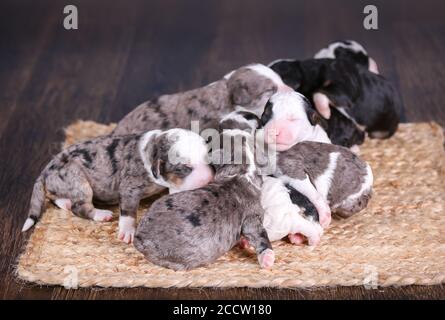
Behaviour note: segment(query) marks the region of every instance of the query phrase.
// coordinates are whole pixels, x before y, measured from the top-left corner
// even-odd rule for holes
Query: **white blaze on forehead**
[[[170,129],[165,132],[170,142],[172,142],[171,149],[168,155],[173,154],[181,159],[185,159],[190,164],[201,164],[205,162],[207,153],[208,152],[206,144],[203,138],[199,135],[189,130],[181,129]]]
[[[276,93],[269,99],[273,106],[273,114],[272,119],[281,119],[285,118],[290,119],[307,119],[307,116],[305,106],[307,102],[304,96],[294,91],[292,92],[284,92]]]
[[[280,76],[270,68],[264,65],[260,64],[253,64],[246,67],[251,70],[252,70],[265,77],[270,79],[271,80],[278,86],[283,86],[285,85]]]
[[[351,40],[346,40],[351,44],[346,44],[342,42],[336,42],[331,44],[326,48],[321,49],[321,50],[314,55],[315,60],[316,59],[329,58],[334,59],[336,58],[334,53],[336,49],[340,47],[344,48],[349,49],[355,52],[361,52],[365,54],[366,55],[368,55],[367,52],[362,45],[361,46],[358,42]]]

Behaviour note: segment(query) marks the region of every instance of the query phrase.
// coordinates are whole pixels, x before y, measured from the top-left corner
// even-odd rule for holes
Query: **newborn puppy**
[[[342,217],[348,217],[366,207],[372,193],[373,176],[370,166],[359,158],[347,148],[330,144],[305,141],[297,144],[290,149],[279,153],[277,157],[277,171],[274,175],[308,198],[317,209],[321,226],[326,228],[331,220],[331,211]]]
[[[315,59],[331,58],[332,59],[340,58],[344,59],[348,59],[352,61],[358,65],[362,66],[366,68],[370,71],[374,73],[379,74],[378,67],[374,59],[372,59],[362,45],[357,42],[353,40],[343,40],[334,42],[328,45],[328,47],[324,48],[317,52],[314,56]]]
[[[112,134],[117,135],[144,132],[148,130],[158,129],[181,128],[190,129],[191,121],[199,121],[200,129],[217,128],[218,122],[223,116],[232,111],[240,109],[244,109],[261,114],[268,99],[273,93],[291,90],[282,81],[280,77],[268,67],[260,64],[252,64],[238,69],[229,73],[222,79],[204,87],[176,94],[163,95],[156,99],[145,102],[124,117],[117,125]]]
[[[265,212],[263,224],[267,232],[270,241],[276,241],[288,236],[291,243],[300,244],[304,241],[301,235],[307,237],[309,245],[317,245],[323,232],[323,228],[319,225],[318,213],[313,204],[304,196],[289,185],[285,185],[282,180],[272,177],[265,177],[262,189],[261,198],[261,203]]]
[[[317,210],[313,204],[303,195],[289,185],[285,185],[281,180],[271,177],[263,177],[264,181],[261,193],[261,204],[265,212],[263,225],[267,231],[270,241],[275,241],[287,236],[292,243],[301,244],[304,240],[302,235],[306,236],[310,245],[315,245],[319,243],[323,230],[318,221],[319,219]],[[274,149],[272,154],[266,154],[270,151],[262,142],[263,136],[261,135],[260,120],[255,114],[243,111],[236,111],[229,114],[222,119],[220,123],[220,128],[225,129],[239,129],[244,130],[252,134],[256,139],[255,157],[257,168],[264,176],[266,166],[269,170],[271,161],[276,161],[276,154]],[[241,239],[240,244],[241,248],[246,248],[250,246],[246,239]]]
[[[108,204],[120,203],[119,238],[129,244],[134,238],[136,212],[141,199],[159,191],[165,186],[173,191],[188,190],[204,186],[212,179],[213,173],[207,162],[207,148],[203,139],[193,132],[182,129],[172,129],[164,132],[156,130],[139,135],[129,135],[117,137],[105,136],[71,146],[54,157],[41,173],[34,186],[28,218],[21,231],[26,231],[35,224],[43,211],[46,194],[60,208],[71,211],[77,216],[98,221],[109,221],[112,217],[112,211],[96,209],[93,205],[93,199]]]
[[[302,95],[293,91],[292,92],[278,93],[274,94],[269,100],[266,105],[260,121],[264,134],[264,141],[269,145],[273,145],[277,151],[283,151],[289,149],[298,142],[308,140],[329,143],[331,142],[321,125],[321,119],[315,110],[310,106],[310,102]]]
[[[311,100],[319,113],[328,121],[328,126],[332,127],[331,132],[343,132],[336,127],[338,123],[342,123],[342,128],[349,127],[348,132],[350,132],[349,136],[338,137],[334,134],[330,135],[331,140],[338,141],[347,141],[343,146],[351,146],[353,140],[359,140],[365,130],[371,138],[387,138],[393,135],[397,128],[402,107],[400,97],[391,83],[381,76],[358,66],[349,60],[339,58],[335,60],[331,59],[285,60],[274,62],[270,67],[280,75],[285,83]],[[344,117],[340,117],[338,113],[332,115],[331,108],[336,108]],[[336,118],[331,121],[331,116]]]
[[[249,143],[252,135],[240,130],[226,130],[221,134],[222,141],[242,139],[238,145],[224,143],[223,148],[214,153],[219,156],[214,157],[216,170],[214,181],[203,188],[179,193],[163,197],[154,202],[150,209],[142,218],[137,229],[134,243],[136,248],[145,255],[148,260],[155,264],[176,270],[187,270],[212,263],[236,245],[242,235],[255,247],[261,267],[266,268],[271,267],[274,262],[274,254],[266,232],[262,224],[264,212],[260,204],[260,198],[262,179],[257,173],[254,161],[253,151]],[[240,155],[243,160],[239,165],[236,160]]]

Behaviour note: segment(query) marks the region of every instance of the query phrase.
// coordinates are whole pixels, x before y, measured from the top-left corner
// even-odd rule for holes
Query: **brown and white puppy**
[[[217,128],[219,120],[225,115],[235,110],[245,109],[260,115],[263,111],[265,105],[270,96],[276,92],[292,90],[284,84],[279,76],[269,68],[260,64],[252,64],[238,69],[229,73],[222,79],[201,88],[175,94],[163,95],[156,99],[145,102],[124,117],[118,124],[112,134],[117,135],[146,132],[147,130],[177,128],[191,129],[191,121],[199,121],[199,129]]]
[[[43,211],[46,196],[62,209],[70,210],[77,216],[98,221],[109,221],[112,217],[112,211],[95,209],[92,199],[108,204],[120,203],[119,238],[129,244],[134,238],[136,212],[141,199],[158,192],[165,187],[170,188],[173,192],[192,189],[204,186],[212,179],[213,173],[208,163],[207,148],[203,139],[195,133],[182,129],[172,129],[163,132],[159,130],[150,131],[143,134],[114,137],[110,136],[101,137],[71,146],[54,157],[44,169],[35,183],[30,204],[29,215],[21,231],[26,231],[35,224]]]
[[[277,172],[273,175],[308,198],[317,209],[321,226],[326,228],[331,220],[331,211],[342,217],[348,217],[366,207],[372,193],[373,175],[369,164],[359,158],[347,148],[330,144],[306,141],[297,144],[288,150],[281,152],[277,155]]]
[[[344,59],[348,59],[355,62],[358,65],[362,66],[366,68],[371,72],[379,74],[378,66],[374,59],[371,58],[363,46],[357,42],[353,40],[339,40],[341,41],[336,41],[328,45],[327,47],[320,50],[314,55],[314,59],[322,59],[326,58],[335,59],[339,58]]]
[[[222,149],[215,150],[213,159],[216,170],[214,181],[202,188],[166,196],[155,201],[149,210],[142,218],[137,228],[134,245],[152,263],[176,270],[186,270],[209,264],[213,262],[227,252],[239,242],[241,236],[245,237],[255,248],[261,268],[270,268],[274,262],[274,254],[266,231],[263,226],[263,211],[260,201],[262,179],[257,172],[252,148],[249,142],[251,135],[243,130],[225,130],[221,136],[221,141],[236,141],[241,138],[241,144],[223,143]],[[244,159],[240,163],[235,159]]]
[[[261,116],[261,125],[264,132],[264,141],[269,145],[274,145],[277,151],[283,151],[288,149],[297,143],[303,141],[315,141],[329,143],[331,142],[326,133],[319,123],[321,119],[315,110],[311,106],[309,101],[301,94],[294,91],[277,93],[272,96],[267,103]]]

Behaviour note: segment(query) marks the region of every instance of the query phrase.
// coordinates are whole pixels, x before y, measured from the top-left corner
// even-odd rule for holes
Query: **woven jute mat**
[[[18,278],[25,280],[45,284],[86,287],[92,286],[113,287],[295,287],[349,286],[360,285],[368,286],[429,285],[443,283],[445,278],[445,167],[444,140],[442,128],[433,123],[402,124],[396,135],[388,140],[367,140],[361,149],[363,158],[371,163],[375,177],[374,195],[367,209],[346,220],[334,221],[325,233],[319,246],[314,248],[306,246],[294,246],[284,241],[275,242],[276,263],[271,270],[261,270],[254,254],[235,248],[211,265],[190,271],[177,272],[153,265],[131,246],[117,240],[117,219],[109,223],[98,223],[82,219],[56,208],[50,204],[31,236],[24,252],[19,259],[17,269]],[[67,144],[109,132],[112,127],[89,122],[77,122],[67,129]],[[144,202],[139,213],[139,218],[148,207],[150,202]],[[113,208],[117,218],[117,208]]]

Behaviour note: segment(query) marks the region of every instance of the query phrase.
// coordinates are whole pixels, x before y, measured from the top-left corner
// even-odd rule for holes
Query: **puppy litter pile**
[[[185,272],[178,272],[152,265],[132,246],[117,240],[117,218],[111,223],[99,223],[79,218],[50,205],[37,225],[24,252],[18,262],[17,273],[19,278],[36,283],[85,287],[93,286],[112,287],[301,287],[371,285],[387,286],[416,284],[427,285],[443,283],[445,279],[445,162],[443,130],[434,123],[402,124],[398,132],[389,140],[367,140],[361,149],[363,159],[370,162],[375,176],[374,195],[367,209],[346,220],[334,221],[325,233],[319,246],[314,248],[306,246],[294,246],[284,241],[273,243],[277,261],[271,270],[260,269],[255,255],[235,248],[212,265]],[[77,122],[67,129],[67,144],[110,132],[112,127],[89,122]],[[139,213],[140,217],[151,202],[145,202]],[[114,211],[117,217],[117,207]]]

